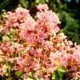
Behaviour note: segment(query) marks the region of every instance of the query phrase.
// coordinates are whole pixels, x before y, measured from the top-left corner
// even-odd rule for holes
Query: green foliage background
[[[39,3],[44,4],[44,3],[48,4],[49,8],[56,12],[58,15],[61,21],[61,26],[60,24],[61,31],[63,31],[68,37],[68,38],[74,42],[78,42],[76,43],[80,44],[80,14],[79,16],[80,10],[80,5],[79,7],[80,3],[80,0],[0,0],[0,14],[3,10],[3,9],[7,11],[12,11],[18,6],[22,6],[22,7],[30,9],[31,14],[33,15],[37,12],[35,11],[36,9],[35,8]],[[0,20],[1,18],[3,20],[1,17],[2,17],[1,15]],[[68,2],[69,1],[71,2]]]

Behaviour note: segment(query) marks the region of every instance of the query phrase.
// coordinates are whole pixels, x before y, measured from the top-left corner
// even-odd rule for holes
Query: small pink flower
[[[45,39],[47,38],[47,33],[46,35],[43,31],[39,30],[38,30],[37,34],[37,38],[38,42],[42,43],[44,40]]]
[[[44,5],[40,4],[37,6],[37,9],[41,11],[45,11],[48,10],[48,7],[45,3]]]
[[[78,71],[79,72],[75,72],[72,74],[73,78],[73,79],[77,80],[80,76],[80,72]]]
[[[12,26],[12,22],[10,21],[6,21],[6,23],[3,30],[5,34],[6,33],[7,33],[11,27]]]
[[[0,47],[3,52],[7,54],[15,52],[14,51],[13,45],[12,47],[10,44],[11,43],[6,42],[0,45],[2,46]]]
[[[29,14],[29,10],[25,9],[21,7],[19,7],[14,11],[17,13],[22,14],[26,14],[24,15]]]

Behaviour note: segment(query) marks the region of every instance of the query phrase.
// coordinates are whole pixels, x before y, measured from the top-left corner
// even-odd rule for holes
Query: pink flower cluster
[[[51,74],[61,66],[63,66],[67,71],[68,72],[72,71],[72,74],[73,76],[75,72],[76,74],[79,72],[80,64],[80,46],[68,40],[66,36],[62,33],[58,32],[60,31],[58,24],[60,24],[57,14],[48,9],[47,5],[46,4],[42,5],[41,4],[37,6],[38,11],[36,14],[35,18],[34,18],[30,15],[29,10],[25,9],[20,7],[18,8],[13,12],[9,12],[7,15],[7,19],[5,24],[4,29],[5,36],[9,35],[7,34],[11,35],[14,40],[12,41],[5,40],[0,43],[0,75],[2,75],[6,72],[8,68],[6,64],[3,64],[4,62],[6,63],[9,61],[14,65],[12,68],[12,70],[18,71],[22,71],[24,74],[24,78],[28,78],[30,72],[34,72],[34,77],[36,77],[36,76],[41,78],[44,80],[50,80]],[[14,34],[9,34],[9,33],[12,28],[14,30]]]

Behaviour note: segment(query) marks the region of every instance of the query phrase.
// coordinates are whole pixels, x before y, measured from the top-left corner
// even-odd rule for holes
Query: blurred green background
[[[57,13],[61,22],[61,24],[59,25],[61,29],[61,31],[62,31],[69,37],[67,38],[73,41],[74,42],[78,42],[76,43],[80,44],[80,0],[0,0],[0,24],[2,20],[3,22],[2,14],[3,16],[3,10],[7,11],[5,12],[9,11],[12,11],[19,6],[23,6],[22,7],[30,9],[30,11],[31,15],[35,16],[34,15],[36,12],[36,7],[39,3],[44,4],[46,4],[44,3],[48,4],[49,8]]]

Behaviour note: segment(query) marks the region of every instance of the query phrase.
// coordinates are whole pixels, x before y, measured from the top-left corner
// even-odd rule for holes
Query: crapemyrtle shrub
[[[33,19],[32,15],[31,17],[30,11],[24,8],[20,7],[18,7],[15,11],[11,12],[11,11],[6,14],[6,20],[5,25],[0,27],[0,34],[4,34],[0,37],[2,37],[2,39],[0,42],[0,74],[2,78],[2,79],[11,80],[50,80],[62,80],[79,79],[80,73],[80,45],[78,45],[67,39],[67,36],[64,35],[64,33],[60,32],[59,24],[61,24],[58,17],[56,13],[51,10],[49,10],[48,6],[45,4],[39,4],[37,7],[37,12]]]

